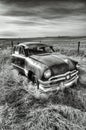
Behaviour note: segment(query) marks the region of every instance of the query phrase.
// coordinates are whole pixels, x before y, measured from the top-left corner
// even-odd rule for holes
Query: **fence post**
[[[77,51],[79,55],[80,49],[80,40],[78,43],[78,50]]]
[[[13,41],[11,41],[11,46],[13,49]]]

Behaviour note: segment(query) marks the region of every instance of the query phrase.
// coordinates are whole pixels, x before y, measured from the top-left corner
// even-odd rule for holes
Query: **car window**
[[[21,45],[19,49],[19,54],[24,55],[25,55],[24,49]]]
[[[27,52],[28,56],[30,55],[39,54],[48,53],[52,53],[54,50],[49,46],[38,47],[40,46],[36,47],[33,47],[32,49],[32,47],[27,49],[28,54]]]
[[[19,47],[17,46],[16,45],[13,49],[13,50],[15,54],[19,54]]]
[[[46,53],[52,53],[53,51],[51,47],[46,47],[45,50]]]

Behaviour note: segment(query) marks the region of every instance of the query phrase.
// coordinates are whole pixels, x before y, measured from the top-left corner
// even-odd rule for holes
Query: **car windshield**
[[[54,52],[54,50],[52,46],[37,46],[35,47],[29,47],[27,50],[28,55],[43,54],[44,53],[50,53]]]

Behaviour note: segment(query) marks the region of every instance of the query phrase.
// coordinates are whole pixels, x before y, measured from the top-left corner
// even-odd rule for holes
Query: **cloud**
[[[51,35],[55,36],[62,35],[81,35],[86,34],[86,11],[86,4],[85,0],[75,0],[77,1],[71,0],[30,0],[32,1],[28,0],[0,0],[0,37],[5,36],[6,38],[6,34],[8,36],[18,37],[16,36],[27,37],[44,36]]]
[[[16,32],[7,31],[6,33],[6,31],[2,31],[1,33],[0,31],[0,36],[3,37],[4,35],[5,38],[10,37],[17,37],[17,36]]]
[[[67,17],[71,15],[71,16],[74,15],[72,16],[76,15],[74,16],[80,15],[84,15],[82,14],[86,15],[86,6],[84,1],[84,3],[82,2],[71,2],[70,0],[67,2],[68,1],[64,2],[64,0],[63,0],[63,2],[62,2],[54,0],[55,2],[55,3],[51,1],[47,1],[45,2],[44,0],[44,2],[40,0],[40,2],[40,3],[44,3],[43,4],[38,4],[32,1],[32,2],[25,0],[25,2],[22,0],[20,1],[15,1],[14,3],[14,0],[11,1],[13,2],[9,2],[13,4],[11,6],[3,5],[6,7],[6,11],[1,14],[5,16],[18,17],[34,17],[35,20],[36,16],[39,20],[40,18],[45,19],[51,19],[49,20],[54,19],[52,20],[57,19],[59,19]],[[24,4],[21,6],[19,6],[19,2],[23,3],[24,2]],[[38,2],[39,2],[39,0],[37,0]],[[17,5],[14,4],[16,3]],[[29,6],[32,5],[34,6]],[[26,23],[27,25],[27,22]]]

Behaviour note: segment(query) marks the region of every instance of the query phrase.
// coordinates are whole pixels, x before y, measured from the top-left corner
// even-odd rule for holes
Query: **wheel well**
[[[34,81],[34,76],[35,74],[31,71],[29,71],[28,74],[28,79],[32,81]]]
[[[28,74],[28,79],[32,81],[32,82],[37,84],[37,89],[39,89],[39,83],[37,79],[35,74],[31,71],[29,71]]]

